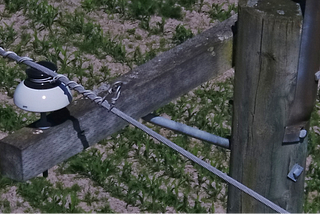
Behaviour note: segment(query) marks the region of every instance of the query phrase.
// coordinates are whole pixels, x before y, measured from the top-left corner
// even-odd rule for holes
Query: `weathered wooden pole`
[[[287,0],[240,0],[239,7],[235,79],[234,112],[232,131],[230,172],[231,176],[290,212],[302,212],[304,189],[304,176],[305,170],[299,175],[299,169],[296,173],[296,182],[286,177],[296,163],[304,169],[307,152],[307,138],[299,138],[300,130],[304,129],[308,130],[308,123],[314,101],[314,97],[317,84],[314,78],[314,74],[319,67],[315,66],[307,67],[302,55],[306,52],[314,51],[316,56],[311,58],[319,60],[319,51],[318,42],[314,43],[315,49],[305,43],[308,39],[301,39],[308,30],[303,23],[303,17],[300,6],[297,1]],[[228,193],[228,212],[264,213],[273,211],[254,199],[241,192],[233,186],[229,186]],[[308,0],[318,5],[316,1]],[[305,70],[309,70],[307,76]]]

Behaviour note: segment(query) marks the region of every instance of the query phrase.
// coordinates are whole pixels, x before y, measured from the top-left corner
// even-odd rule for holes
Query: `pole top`
[[[273,15],[279,17],[291,17],[298,16],[298,17],[302,15],[300,4],[295,1],[291,0],[240,0],[239,3],[242,7],[250,7],[252,8],[268,14],[269,15]]]

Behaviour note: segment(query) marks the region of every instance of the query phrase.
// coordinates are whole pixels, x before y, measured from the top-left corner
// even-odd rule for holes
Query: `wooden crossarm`
[[[116,102],[116,107],[134,118],[139,118],[168,103],[172,100],[186,93],[197,86],[221,74],[232,67],[233,39],[232,27],[238,19],[236,15],[200,34],[180,45],[156,57],[150,61],[134,69],[118,79],[124,82],[120,99]],[[96,104],[84,98],[72,102],[67,108],[51,113],[48,117],[54,126],[39,133],[32,124],[13,133],[0,141],[0,164],[1,174],[19,181],[25,181],[62,162],[121,129],[126,125],[124,121]],[[107,92],[101,87],[99,95],[103,96]]]

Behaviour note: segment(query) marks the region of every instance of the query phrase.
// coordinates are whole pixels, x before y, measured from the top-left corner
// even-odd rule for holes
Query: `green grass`
[[[117,76],[110,67],[113,63],[132,68],[148,61],[160,53],[181,43],[194,36],[188,24],[181,24],[171,33],[166,32],[166,26],[170,17],[183,22],[183,8],[190,10],[199,8],[196,1],[134,0],[136,1],[118,0],[106,1],[82,0],[79,7],[71,13],[51,1],[31,1],[5,1],[4,24],[0,25],[0,36],[1,46],[8,50],[12,50],[23,56],[27,55],[37,60],[48,60],[58,65],[58,71],[77,81],[89,89],[97,87],[102,83],[108,82]],[[214,213],[216,201],[226,206],[226,195],[221,193],[227,186],[219,179],[162,144],[157,143],[143,132],[130,126],[115,134],[110,139],[101,141],[102,151],[92,148],[73,157],[60,166],[56,173],[67,175],[76,175],[76,179],[85,179],[94,183],[93,188],[97,188],[122,201],[128,206],[137,207],[141,212],[164,213],[169,209],[174,210],[178,213]],[[46,178],[35,178],[23,183],[14,183],[7,179],[0,177],[0,195],[14,185],[17,189],[17,194],[32,207],[24,210],[29,214],[38,211],[42,213],[117,213],[109,206],[108,197],[100,198],[98,192],[85,192],[77,183],[67,188],[62,181],[50,183]],[[213,109],[212,104],[219,102],[221,108],[230,109],[228,105],[221,104],[221,99],[230,99],[232,89],[231,80],[221,85],[227,89],[221,92],[209,84],[195,90],[193,96],[185,95],[173,103],[159,109],[156,113],[166,113],[182,122],[227,136],[230,132],[229,127],[218,127],[226,120],[230,120],[230,110]],[[229,166],[221,164],[229,157],[228,152],[194,140],[182,135],[169,132],[167,136],[173,141],[196,155],[201,155],[213,165],[226,172]],[[0,130],[4,132],[12,132],[34,121],[36,116],[19,110],[7,104],[2,104],[0,110]],[[1,91],[12,98],[16,85],[25,78],[24,71],[26,67],[0,59],[0,67]],[[119,18],[124,22],[136,22],[138,26],[127,30],[124,34],[116,35],[105,30],[95,17],[98,13],[107,15],[111,20]],[[6,19],[16,13],[23,15],[29,20],[18,30]],[[22,204],[11,206],[8,199],[0,199],[0,213],[11,213]],[[128,48],[123,42],[124,38],[135,41],[141,45],[130,47],[134,50],[129,53]],[[212,110],[217,111],[211,123],[206,124],[204,119],[199,119],[201,115],[212,114]],[[158,40],[143,42],[147,38],[140,34],[141,30],[149,36],[155,36]],[[212,94],[214,101],[211,105],[205,101],[207,99],[204,91]],[[97,69],[95,64],[96,60],[103,62],[107,56],[110,60]],[[152,16],[160,16],[159,22],[151,23]],[[200,96],[201,101],[198,106],[193,104]],[[89,208],[89,212],[82,209],[83,204]],[[153,127],[156,131],[161,131],[158,127]]]
[[[11,45],[15,40],[17,38],[17,34],[14,29],[12,23],[10,26],[4,22],[4,26],[0,26],[0,46],[4,46],[3,47]]]
[[[4,0],[5,5],[5,9],[10,13],[14,13],[20,10],[24,7],[26,6],[27,2],[28,1],[20,0],[13,1],[9,0]]]
[[[44,178],[34,178],[31,182],[21,183],[18,186],[18,193],[28,201],[31,206],[38,209],[43,212],[58,213],[74,213],[85,212],[76,206],[80,203],[76,193],[80,191],[80,186],[76,184],[69,188],[64,187],[61,183],[56,183],[55,187],[49,181]]]
[[[39,24],[39,29],[42,30],[48,28],[52,31],[52,26],[56,20],[59,14],[58,9],[48,3],[48,1],[32,0],[28,1],[28,5],[26,6],[30,8],[31,9],[24,8],[24,12],[27,17],[31,20],[32,20],[32,24],[36,26],[37,28]]]
[[[225,201],[226,195],[221,193],[227,186],[220,179],[175,152],[171,149],[161,144],[155,143],[153,139],[138,129],[131,127],[127,127],[121,131],[113,135],[111,140],[99,142],[106,145],[110,141],[114,142],[107,150],[106,159],[102,160],[103,154],[96,149],[91,149],[72,158],[62,166],[63,173],[75,173],[92,180],[113,196],[121,199],[129,205],[139,207],[140,211],[155,212],[166,212],[167,208],[171,207],[180,212],[210,212],[215,210],[212,201]],[[232,90],[231,79],[227,82],[218,84],[218,88],[208,84],[197,89],[194,96],[183,96],[174,103],[168,105],[158,110],[157,113],[166,113],[175,119],[183,121],[190,125],[197,125],[198,115],[216,115],[210,119],[214,122],[202,126],[205,130],[214,131],[224,136],[230,136],[230,127],[222,127],[221,122],[231,119],[230,108],[228,101],[232,96]],[[183,135],[171,133],[167,137],[180,146],[205,159],[210,160],[210,164],[227,173],[229,168],[222,163],[229,157],[229,152],[222,149],[214,149],[212,145],[196,142],[190,138]],[[195,171],[191,173],[184,170],[190,164]],[[210,208],[204,208],[202,204],[210,204]],[[209,98],[212,102],[208,103],[206,94],[209,94]],[[200,98],[202,100],[196,104],[195,100]],[[193,205],[189,204],[189,200],[194,201]],[[198,178],[193,178],[195,173]],[[218,107],[213,107],[219,103]],[[215,182],[215,186],[210,185]]]
[[[222,21],[232,16],[232,12],[236,13],[237,11],[237,6],[234,4],[232,4],[228,5],[228,9],[223,9],[224,2],[223,4],[212,3],[210,10],[208,13],[210,17],[211,18],[215,20],[218,19],[216,20]]]
[[[37,60],[49,60],[57,64],[61,73],[91,89],[115,78],[118,74],[113,71],[110,64],[120,64],[129,68],[145,63],[160,53],[184,42],[194,36],[191,29],[184,20],[183,9],[201,11],[206,2],[191,0],[101,0],[81,0],[79,5],[72,13],[60,6],[54,6],[53,1],[12,1],[4,0],[6,11],[2,16],[3,22],[0,26],[0,46],[15,51],[20,55],[27,55]],[[84,192],[83,187],[77,184],[67,188],[62,181],[52,183],[47,179],[39,177],[23,183],[16,183],[0,176],[0,196],[13,186],[17,187],[17,194],[32,207],[28,212],[84,212],[83,204],[89,207],[91,212],[113,213],[118,211],[112,209],[108,201],[108,197],[99,198],[99,193],[103,191],[113,197],[125,202],[127,206],[137,207],[142,212],[165,212],[170,211],[192,213],[203,212],[214,212],[218,203],[226,207],[227,184],[206,170],[178,154],[171,149],[157,142],[138,129],[129,126],[108,138],[101,141],[98,146],[89,149],[71,158],[60,165],[56,173],[75,176],[74,180],[84,179],[93,183],[93,188],[99,188],[97,192]],[[220,83],[207,83],[167,105],[159,109],[155,113],[169,115],[172,119],[223,137],[229,137],[232,117],[232,108],[230,104],[233,94],[233,79],[229,79]],[[319,194],[320,166],[319,152],[320,132],[314,127],[319,127],[319,115],[314,111],[311,124],[313,128],[309,136],[309,152],[312,159],[307,176],[305,196],[305,212],[320,212]],[[182,135],[147,124],[156,131],[162,133],[175,143],[207,161],[224,172],[228,172],[229,151],[211,145]],[[4,132],[12,132],[34,121],[36,116],[19,110],[3,102],[0,107],[0,130]],[[0,58],[0,87],[2,92],[12,97],[16,86],[25,76],[24,71],[25,67]],[[115,20],[119,19],[123,23],[133,22],[138,24],[117,36],[106,30],[98,21],[102,13]],[[207,14],[214,21],[221,21],[231,16],[237,9],[235,5],[229,5],[226,10],[220,4],[212,4]],[[19,30],[6,19],[16,13],[24,14],[28,20]],[[0,212],[14,212],[7,198],[0,198]],[[166,25],[171,17],[182,22],[170,33],[166,32]],[[131,53],[124,42],[126,38],[138,44]],[[159,38],[144,44],[146,37],[137,33],[143,31],[147,36]],[[152,16],[158,16],[162,19],[156,23],[151,23]],[[103,61],[102,67],[96,68],[95,61]],[[316,109],[320,110],[320,105],[318,101]],[[107,57],[112,60],[105,63]]]
[[[320,184],[320,163],[319,152],[320,134],[319,130],[320,124],[320,116],[318,113],[320,106],[319,99],[318,99],[315,107],[315,111],[312,114],[310,125],[311,129],[308,136],[308,146],[309,158],[313,158],[310,164],[309,169],[306,173],[305,199],[304,212],[313,213],[320,212],[320,207],[319,203],[320,199],[320,188],[319,190]]]
[[[172,38],[173,43],[177,45],[178,45],[193,37],[194,35],[190,29],[186,29],[183,25],[178,25],[176,28]]]
[[[21,128],[27,125],[28,125],[36,120],[36,116],[32,113],[28,113],[14,107],[8,104],[2,104],[0,107],[0,131],[7,132],[12,132]]]
[[[2,92],[6,92],[9,97],[13,97],[14,89],[16,85],[24,79],[25,79],[26,76],[21,67],[17,65],[12,66],[7,63],[7,61],[2,58],[0,60],[0,87]]]

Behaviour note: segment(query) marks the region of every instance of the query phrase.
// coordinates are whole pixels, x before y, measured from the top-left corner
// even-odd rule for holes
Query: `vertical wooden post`
[[[302,26],[302,15],[299,4],[291,0],[240,0],[239,7],[235,81],[234,114],[232,130],[230,173],[232,177],[241,182],[290,212],[302,212],[304,188],[304,172],[295,182],[287,178],[287,174],[296,163],[304,167],[307,153],[307,139],[299,143],[282,144],[290,107],[294,101],[297,82],[297,76]],[[229,186],[228,199],[228,212],[266,213],[274,211],[232,186]]]

